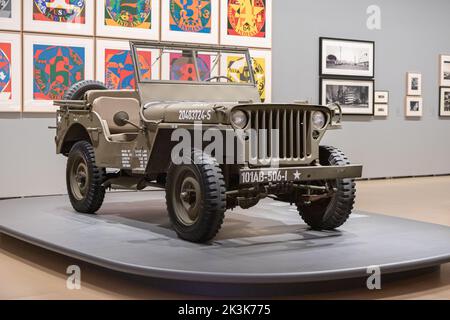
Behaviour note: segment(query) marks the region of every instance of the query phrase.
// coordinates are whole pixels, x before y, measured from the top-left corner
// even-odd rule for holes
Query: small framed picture
[[[389,92],[387,91],[377,91],[375,92],[375,96],[374,103],[377,104],[388,104],[389,102]]]
[[[320,40],[320,76],[336,76],[359,77],[374,78],[375,52],[375,43],[372,41],[367,41],[343,39],[327,38],[322,37]]]
[[[450,87],[450,55],[441,55],[440,58],[440,85],[444,87]]]
[[[450,117],[450,87],[441,87],[440,90],[440,109],[439,116],[444,117]]]
[[[419,73],[408,73],[407,76],[407,95],[410,96],[421,96],[422,94],[422,75]]]
[[[21,66],[22,66],[21,59],[21,45],[22,43],[20,34],[12,33],[6,33],[0,32],[0,112],[16,112],[21,111],[21,81],[22,77]]]
[[[421,97],[410,96],[406,97],[406,116],[409,117],[421,117],[423,114],[423,98]]]
[[[377,117],[387,117],[388,115],[388,104],[380,104],[376,103],[374,109],[374,116]]]
[[[320,93],[320,98],[321,104],[339,103],[343,110],[343,114],[352,115],[374,115],[374,80],[348,79],[337,79],[321,78]]]
[[[21,23],[22,1],[12,0],[0,0],[0,28],[4,30],[10,30],[19,31],[21,28]]]

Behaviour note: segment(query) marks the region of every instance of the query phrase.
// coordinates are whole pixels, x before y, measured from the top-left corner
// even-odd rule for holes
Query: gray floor
[[[236,210],[227,214],[221,233],[212,243],[205,245],[192,244],[178,239],[170,228],[162,192],[108,194],[106,201],[98,216],[81,215],[74,213],[66,197],[31,198],[0,201],[0,231],[49,249],[115,270],[157,278],[219,283],[280,283],[322,281],[366,276],[367,267],[374,265],[381,266],[383,272],[387,273],[418,269],[440,264],[450,261],[450,227],[361,212],[355,212],[347,224],[338,231],[328,232],[313,232],[304,225],[293,207],[272,201],[264,201],[251,210]]]

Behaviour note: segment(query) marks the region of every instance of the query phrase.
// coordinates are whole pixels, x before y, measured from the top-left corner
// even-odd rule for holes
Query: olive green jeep
[[[362,165],[350,165],[346,156],[336,148],[318,145],[326,131],[340,127],[342,111],[338,105],[321,106],[298,102],[290,103],[262,103],[252,65],[253,61],[247,49],[232,47],[146,42],[129,42],[135,70],[136,90],[108,90],[102,82],[86,80],[75,84],[65,93],[64,100],[54,102],[58,107],[56,141],[57,152],[68,157],[66,178],[68,192],[72,206],[77,212],[93,214],[101,208],[107,189],[143,190],[148,187],[165,188],[168,213],[174,229],[180,238],[195,242],[210,241],[221,228],[226,210],[238,207],[246,209],[253,207],[263,198],[295,204],[301,217],[312,229],[329,230],[341,226],[352,212],[355,196],[354,178],[362,176]],[[195,78],[191,81],[168,79],[150,80],[143,76],[138,58],[138,51],[151,49],[160,54],[153,63],[157,63],[167,54],[178,51],[194,71]],[[231,55],[240,59],[241,72],[238,81],[229,74],[223,59]],[[200,76],[199,55],[211,55],[211,77]]]

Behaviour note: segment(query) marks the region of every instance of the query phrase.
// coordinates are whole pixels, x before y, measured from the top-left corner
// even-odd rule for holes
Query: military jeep
[[[340,128],[342,111],[339,105],[312,105],[305,102],[281,103],[261,103],[261,78],[256,79],[252,65],[253,61],[248,49],[233,47],[130,41],[137,90],[108,90],[102,82],[87,80],[75,84],[65,93],[64,100],[53,102],[58,106],[56,142],[57,152],[68,157],[66,177],[68,193],[73,208],[80,213],[93,214],[100,210],[107,189],[143,190],[148,187],[165,188],[168,214],[174,229],[180,238],[194,242],[205,242],[214,238],[223,223],[225,211],[239,207],[246,209],[253,207],[263,198],[295,204],[301,217],[312,229],[329,230],[341,226],[352,212],[355,196],[354,178],[362,176],[362,165],[352,165],[341,151],[333,147],[319,145],[327,129]],[[151,80],[145,77],[138,55],[141,50],[157,50],[158,55],[153,64],[164,60],[164,55],[175,53],[184,60],[184,65],[163,79]],[[210,74],[201,73],[201,57],[210,57]],[[229,73],[229,61],[239,61],[238,75]],[[177,73],[183,68],[192,78],[187,78]]]

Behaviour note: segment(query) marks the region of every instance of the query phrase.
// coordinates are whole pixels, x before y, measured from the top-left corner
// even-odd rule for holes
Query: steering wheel
[[[220,79],[225,79],[229,82],[233,82],[234,81],[230,78],[226,76],[213,76],[215,77],[211,77],[205,80],[205,82],[210,82],[214,80],[216,80],[218,83]]]

